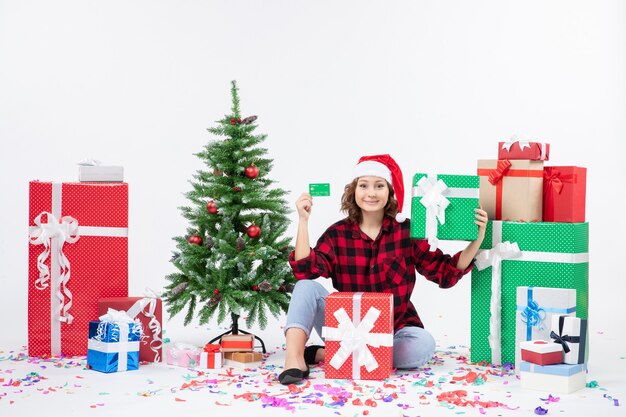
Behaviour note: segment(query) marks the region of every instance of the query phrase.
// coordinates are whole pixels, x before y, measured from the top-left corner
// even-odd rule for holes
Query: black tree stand
[[[238,323],[239,315],[231,312],[231,316],[232,322],[231,329],[227,331],[212,339],[208,344],[211,344],[219,339],[221,341],[222,336],[230,334],[236,335],[240,333],[247,334],[252,334],[244,330],[239,329]],[[263,341],[259,336],[253,335],[255,339],[257,339],[261,344],[263,354],[267,352]]]

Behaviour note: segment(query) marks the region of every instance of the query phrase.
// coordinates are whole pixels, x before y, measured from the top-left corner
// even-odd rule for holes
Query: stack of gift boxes
[[[478,161],[477,176],[414,174],[413,183],[411,237],[428,239],[431,249],[437,248],[439,239],[456,240],[475,240],[478,230],[473,226],[474,208],[480,205],[487,211],[489,219],[484,240],[472,271],[471,320],[471,361],[497,364],[516,363],[523,387],[542,389],[548,386],[559,386],[562,392],[570,392],[584,386],[587,348],[586,323],[588,312],[588,224],[585,219],[586,169],[574,166],[543,166],[549,158],[550,144],[537,142],[513,140],[498,143],[498,159]],[[559,348],[563,357],[557,364],[526,359],[549,356],[554,359]]]
[[[29,191],[29,222],[28,349],[30,356],[87,356],[88,368],[106,373],[137,370],[140,363],[158,362],[162,361],[162,301],[156,293],[150,291],[141,297],[128,297],[128,184],[123,183],[123,167],[96,165],[79,165],[79,183],[59,183],[31,181]],[[168,348],[168,363],[189,367],[220,368],[224,361],[231,366],[252,367],[260,365],[262,354],[253,351],[254,335],[227,335],[222,338],[222,344],[208,344],[201,348],[187,345],[177,344]]]
[[[83,175],[83,166],[79,171],[83,182],[71,183],[59,183],[32,181],[29,187],[29,224],[28,351],[31,356],[87,356],[88,366],[96,371],[111,372],[137,369],[140,361],[157,362],[161,359],[162,311],[161,301],[155,293],[141,297],[128,297],[128,185],[122,182],[120,166],[111,171],[106,166],[90,167],[90,176]]]
[[[250,334],[222,335],[220,344],[215,344],[209,343],[202,347],[186,344],[176,343],[166,348],[166,359],[168,364],[183,367],[191,368],[212,369],[224,367],[254,368],[260,366],[262,361],[262,353],[254,351],[254,336]]]

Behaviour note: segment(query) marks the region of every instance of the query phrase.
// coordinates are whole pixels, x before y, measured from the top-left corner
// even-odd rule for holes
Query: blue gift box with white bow
[[[89,333],[87,363],[89,368],[101,372],[108,373],[133,370],[137,370],[139,366],[139,347],[142,331],[141,322],[135,322],[127,316],[121,320],[117,320],[113,319],[107,315],[100,317],[101,321],[91,321],[89,324]]]

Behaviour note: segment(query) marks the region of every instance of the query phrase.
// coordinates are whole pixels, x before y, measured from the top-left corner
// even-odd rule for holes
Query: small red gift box
[[[162,303],[161,299],[152,297],[112,297],[98,300],[98,316],[106,314],[109,308],[121,311],[125,311],[131,318],[140,320],[143,328],[143,334],[140,343],[139,360],[147,362],[160,362],[162,359]]]
[[[498,159],[521,160],[548,160],[549,158],[550,144],[546,143],[514,140],[516,141],[499,142],[498,153]]]
[[[222,352],[236,352],[253,351],[254,345],[254,335],[248,334],[243,334],[233,335],[231,334],[222,336],[221,341]]]
[[[28,353],[32,356],[52,355],[82,356],[87,354],[88,346],[87,332],[90,320],[98,320],[97,300],[105,296],[128,296],[128,185],[124,183],[58,183],[31,181],[29,188],[29,223],[30,229],[28,303]]]
[[[522,361],[525,361],[543,366],[563,363],[563,351],[562,346],[556,343],[540,340],[533,340],[529,341],[520,342],[521,356]]]
[[[325,324],[322,334],[325,339],[325,378],[336,379],[384,380],[391,375],[393,364],[393,295],[384,293],[336,292],[326,296]]]
[[[573,166],[552,166],[548,167],[544,167],[543,198],[543,222],[553,222],[574,223],[585,222],[586,186],[586,168]]]

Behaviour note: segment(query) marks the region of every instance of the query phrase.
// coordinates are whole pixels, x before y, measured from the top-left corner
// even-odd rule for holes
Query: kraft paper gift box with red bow
[[[325,325],[322,330],[322,335],[325,340],[325,377],[332,379],[383,380],[391,375],[393,363],[393,295],[384,293],[336,292],[326,296]]]
[[[259,367],[262,362],[262,354],[259,352],[228,352],[224,354],[224,364],[227,366],[231,366],[241,368],[252,368]]]
[[[475,210],[479,205],[479,177],[474,175],[460,175],[432,174],[416,173],[413,178],[412,204],[411,215],[412,220],[410,233],[412,238],[428,239],[431,251],[438,247],[438,240],[464,240],[471,241],[477,239],[478,229],[475,223]]]
[[[113,309],[109,309],[106,315],[101,316],[99,321],[89,321],[87,364],[90,369],[106,373],[137,370],[139,366],[139,342],[142,332],[142,327],[140,321],[135,321],[122,311],[117,311]]]
[[[188,368],[194,368],[199,365],[202,348],[192,345],[178,342],[168,346],[165,349],[167,364]]]
[[[587,346],[587,320],[576,317],[561,316],[552,316],[550,339],[561,346],[564,354],[563,363],[570,364],[581,364],[586,362]]]
[[[130,317],[138,319],[142,324],[143,330],[143,334],[140,345],[140,360],[144,362],[160,362],[162,359],[162,299],[154,297],[119,297],[103,298],[98,301],[98,315],[106,313],[109,308],[125,311]]]
[[[57,183],[33,181],[30,185],[29,196],[29,219],[30,231],[28,301],[28,353],[32,356],[86,355],[88,346],[86,335],[89,321],[98,318],[97,301],[102,297],[128,296],[128,185],[124,183]]]
[[[519,286],[516,291],[516,322],[515,342],[518,347],[523,343],[534,340],[549,340],[553,317],[562,315],[575,316],[577,311],[576,306],[576,299],[577,293],[575,289],[563,288],[554,288]],[[517,369],[523,359],[520,350],[516,349],[515,364]]]
[[[199,364],[199,368],[210,369],[216,369],[222,367],[223,359],[223,354],[219,344],[206,344],[203,349],[200,353]]]
[[[542,221],[543,171],[543,161],[519,160],[479,160],[477,172],[480,178],[480,185],[479,198],[480,204],[487,213],[490,220],[498,220],[532,222]]]
[[[514,140],[515,141],[499,142],[498,149],[498,159],[503,160],[507,159],[512,160],[540,160],[544,161],[549,159],[550,144],[546,143],[538,142]]]
[[[586,387],[586,373],[587,369],[585,364],[569,365],[571,364],[559,364],[542,366],[527,362],[521,362],[520,369],[520,384],[523,389],[527,389],[544,391],[550,393],[557,393],[568,394]]]
[[[239,334],[235,335],[231,334],[222,336],[221,341],[221,347],[223,352],[236,352],[253,351],[254,347],[254,335],[250,334]]]
[[[587,169],[583,167],[571,166],[551,166],[544,167],[543,222],[563,222],[572,223],[585,222],[586,188],[586,179]]]
[[[471,275],[471,362],[484,361],[498,365],[514,362],[516,349],[517,287],[523,286],[538,287],[570,288],[576,290],[576,316],[586,319],[588,312],[588,278],[589,274],[588,239],[588,223],[534,223],[489,221]],[[548,340],[548,336],[540,338]]]
[[[563,363],[563,350],[561,345],[550,341],[540,340],[533,340],[531,341],[527,341],[520,343],[521,359],[523,361],[543,366]]]

